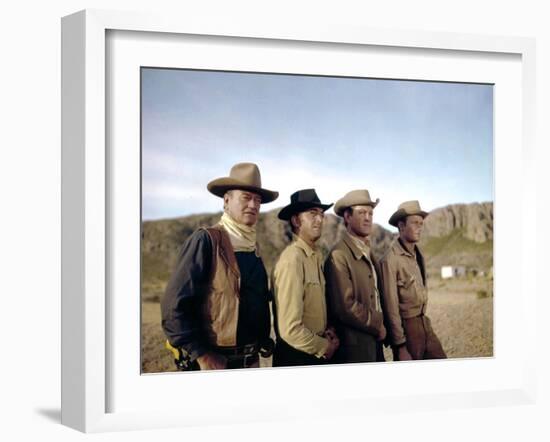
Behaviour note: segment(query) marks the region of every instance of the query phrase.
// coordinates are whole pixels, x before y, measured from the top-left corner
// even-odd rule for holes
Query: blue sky
[[[349,190],[367,188],[373,198],[380,198],[374,221],[388,228],[387,220],[401,202],[417,198],[426,211],[452,203],[493,201],[493,87],[487,85],[284,75],[149,69],[142,69],[142,215],[144,220],[176,217],[190,214],[221,211],[222,200],[206,191],[206,184],[216,177],[227,176],[232,165],[244,161],[257,163],[261,170],[263,187],[281,192],[279,199],[261,208],[267,211],[288,204],[291,192],[303,188],[315,188],[322,201],[334,202]]]

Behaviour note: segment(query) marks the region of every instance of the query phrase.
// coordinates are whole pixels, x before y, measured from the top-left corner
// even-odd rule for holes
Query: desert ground
[[[435,278],[429,279],[429,301],[427,313],[432,322],[433,329],[439,337],[449,358],[460,358],[491,357],[493,353],[493,300],[492,279],[477,277],[446,280]],[[171,355],[164,347],[165,338],[160,325],[160,302],[142,302],[141,330],[142,334],[142,373],[154,373],[176,371]],[[392,361],[391,349],[385,349],[386,361]],[[269,367],[271,363],[270,359],[261,360],[261,367]]]

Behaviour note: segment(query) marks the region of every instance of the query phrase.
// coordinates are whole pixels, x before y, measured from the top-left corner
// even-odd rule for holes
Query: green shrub
[[[489,297],[489,295],[487,291],[485,290],[479,290],[476,292],[477,298],[478,299],[483,299]]]

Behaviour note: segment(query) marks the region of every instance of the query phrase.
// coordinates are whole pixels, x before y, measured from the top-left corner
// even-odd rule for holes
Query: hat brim
[[[235,189],[247,191],[259,194],[261,197],[261,204],[269,203],[277,199],[279,195],[278,192],[252,186],[248,185],[236,180],[229,178],[219,178],[208,183],[207,187],[208,191],[217,196],[223,198],[226,192],[230,190],[235,190]]]
[[[378,204],[380,200],[377,197],[376,201],[371,201],[367,202],[361,201],[350,201],[340,200],[336,202],[334,207],[334,211],[338,216],[342,217],[346,209],[358,205],[366,205],[375,208]]]
[[[278,214],[278,218],[282,220],[288,221],[294,214],[302,212],[312,208],[321,208],[324,212],[334,205],[332,204],[323,204],[311,202],[297,202],[299,203],[290,204],[281,209]]]
[[[398,227],[398,221],[407,216],[411,216],[416,215],[422,216],[422,218],[426,218],[427,217],[429,213],[424,211],[411,212],[411,213],[407,212],[403,209],[400,209],[394,213],[390,218],[388,222],[391,226]]]

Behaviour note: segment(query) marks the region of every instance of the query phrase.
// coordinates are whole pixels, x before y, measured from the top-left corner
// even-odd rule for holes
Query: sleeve
[[[193,233],[183,244],[178,255],[176,265],[166,288],[164,296],[161,302],[162,326],[164,332],[173,347],[182,347],[189,352],[192,360],[205,353],[208,346],[203,334],[201,307],[208,285],[211,264],[212,246],[209,235],[206,231],[201,229]]]
[[[392,265],[391,257],[386,257],[381,263],[382,291],[381,295],[383,300],[384,311],[388,328],[388,333],[390,337],[391,344],[395,346],[400,345],[406,342],[406,338],[403,329],[401,316],[399,310],[399,304],[397,282],[397,275],[394,264]]]
[[[327,283],[327,292],[332,308],[334,316],[343,323],[350,326],[367,332],[374,335],[378,335],[380,331],[383,321],[383,315],[375,309],[374,305],[370,308],[358,301],[353,289],[351,274],[346,258],[343,253],[335,250],[329,256],[325,264],[325,276]]]
[[[298,350],[314,355],[319,358],[325,354],[328,347],[328,340],[316,334],[304,326],[303,319],[304,273],[303,266],[298,257],[287,254],[280,259],[276,266],[274,273],[274,292],[275,304],[277,312],[277,324],[280,335],[283,340],[291,346]]]

